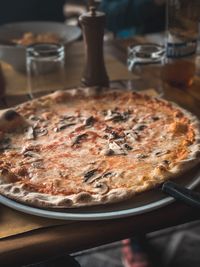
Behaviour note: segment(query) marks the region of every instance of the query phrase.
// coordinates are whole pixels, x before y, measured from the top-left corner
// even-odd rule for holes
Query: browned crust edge
[[[176,104],[159,98],[156,98],[161,102],[165,103],[169,103],[175,108],[179,109],[186,117],[190,119],[193,128],[195,132],[196,139],[194,143],[190,146],[191,151],[187,159],[180,161],[178,165],[170,170],[170,172],[163,174],[158,177],[154,177],[154,181],[146,182],[142,185],[127,191],[126,189],[113,189],[106,194],[105,195],[95,194],[92,195],[86,192],[82,192],[78,194],[74,194],[70,196],[54,196],[47,194],[32,192],[26,190],[25,186],[19,182],[14,185],[11,183],[4,183],[0,176],[0,193],[5,196],[14,200],[27,204],[38,207],[45,208],[73,208],[90,206],[95,205],[113,203],[122,201],[128,199],[136,194],[153,188],[162,183],[166,180],[170,179],[175,178],[190,169],[196,166],[200,161],[200,123],[197,117],[188,111],[180,107]],[[87,96],[94,92],[92,88],[88,88],[84,89],[74,89],[70,91],[58,91],[54,93],[38,99],[43,102],[49,99],[53,100],[58,99],[64,98],[66,100],[76,96]],[[28,101],[34,105],[35,102],[39,102],[37,98],[36,100]],[[119,92],[119,90],[112,89],[108,92]],[[29,102],[24,103],[19,106],[22,107]]]

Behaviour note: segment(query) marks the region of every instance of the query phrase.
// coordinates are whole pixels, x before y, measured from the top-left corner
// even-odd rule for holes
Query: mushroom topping
[[[148,155],[144,154],[139,154],[137,157],[137,159],[144,159],[148,157]]]
[[[39,157],[41,156],[37,153],[32,151],[27,151],[23,153],[24,156],[35,157]]]
[[[138,131],[143,131],[146,127],[147,129],[147,125],[143,124],[139,124],[141,125],[137,125],[132,129]]]
[[[26,139],[29,140],[34,140],[35,138],[36,137],[34,128],[31,126],[29,126],[26,130],[25,128],[26,135]]]
[[[106,150],[105,155],[109,156],[112,155],[127,155],[127,151],[126,151],[119,145],[115,142],[110,142],[109,144],[109,148],[110,149]]]
[[[102,195],[107,193],[109,190],[109,189],[108,185],[102,182],[100,183],[101,182],[97,182],[94,186],[96,194],[97,193],[103,194]]]
[[[67,121],[72,122],[77,118],[74,116],[65,116],[65,115],[61,117],[61,121]]]
[[[24,154],[25,152],[30,151],[39,152],[40,150],[40,145],[27,145],[29,146],[24,146],[22,149],[21,153]]]
[[[48,130],[45,128],[37,128],[39,129],[35,129],[35,133],[37,137],[39,137],[44,136],[48,134]]]
[[[119,111],[113,110],[107,110],[105,117],[105,121],[110,121],[110,120],[114,122],[123,122],[128,120],[130,116],[131,112],[129,111],[122,112],[120,113]]]
[[[129,151],[133,149],[131,146],[126,143],[125,143],[123,147],[127,150],[129,150]]]
[[[124,135],[120,134],[115,131],[112,130],[110,133],[109,138],[112,139],[116,139],[114,140],[119,139],[123,139],[124,137]]]
[[[42,121],[44,119],[37,117],[39,116],[31,115],[30,115],[28,119],[32,121]]]
[[[83,134],[76,136],[74,142],[73,140],[72,146],[78,145],[83,141],[87,139],[88,135],[89,134],[84,133],[86,134]]]
[[[114,173],[112,172],[107,172],[103,174],[102,177],[104,178],[108,178],[114,176]]]
[[[90,127],[92,127],[94,124],[96,120],[93,116],[88,117],[85,121],[85,126]]]
[[[157,150],[159,151],[155,151],[154,155],[157,157],[160,157],[164,155],[169,153],[171,151],[167,150],[165,151]]]
[[[56,128],[54,128],[54,131],[57,132],[61,131],[67,128],[75,125],[75,123],[67,123],[61,122],[63,123],[58,124]]]
[[[40,161],[35,161],[37,162],[34,162],[30,165],[34,168],[39,169],[44,169],[43,163]]]
[[[34,159],[30,162],[38,161],[42,160],[41,156],[37,153],[32,151],[27,151],[23,153],[24,157],[28,157]]]
[[[128,130],[124,132],[129,141],[132,142],[138,141],[140,137],[138,133],[136,131]]]
[[[102,178],[103,177],[98,174],[98,169],[93,169],[89,171],[84,174],[84,182],[88,183],[89,184],[90,184],[97,180],[98,179]]]
[[[159,120],[160,118],[157,116],[153,116],[151,117],[154,122]]]
[[[171,162],[168,160],[164,160],[161,162],[165,165],[169,165]]]

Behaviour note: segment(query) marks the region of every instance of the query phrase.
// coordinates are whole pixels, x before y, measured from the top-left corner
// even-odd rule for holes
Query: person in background
[[[107,17],[106,28],[114,33],[117,37],[127,37],[139,34],[143,34],[157,32],[164,30],[165,26],[165,0],[102,0],[99,9],[106,13]]]

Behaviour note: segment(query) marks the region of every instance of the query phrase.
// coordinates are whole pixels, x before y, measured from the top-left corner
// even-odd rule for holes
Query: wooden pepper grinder
[[[86,56],[86,64],[84,69],[83,76],[81,81],[84,86],[96,86],[109,87],[109,80],[106,71],[104,62],[103,49],[104,26],[105,24],[105,14],[101,12],[97,12],[95,7],[91,6],[88,13],[86,13],[80,16],[79,20],[82,27]]]

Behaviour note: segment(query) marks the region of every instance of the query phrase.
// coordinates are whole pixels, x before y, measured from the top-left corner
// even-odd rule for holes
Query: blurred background
[[[115,36],[123,38],[146,33],[158,32],[164,30],[165,22],[165,0],[98,0],[94,1],[78,0],[28,0],[9,0],[5,1],[1,1],[0,16],[0,24],[2,24],[20,21],[34,21],[38,20],[43,21],[58,21],[62,22],[66,21],[67,24],[73,25],[77,25],[79,15],[86,10],[91,3],[96,5],[95,6],[100,10],[104,11],[107,15],[106,30],[112,32]]]

